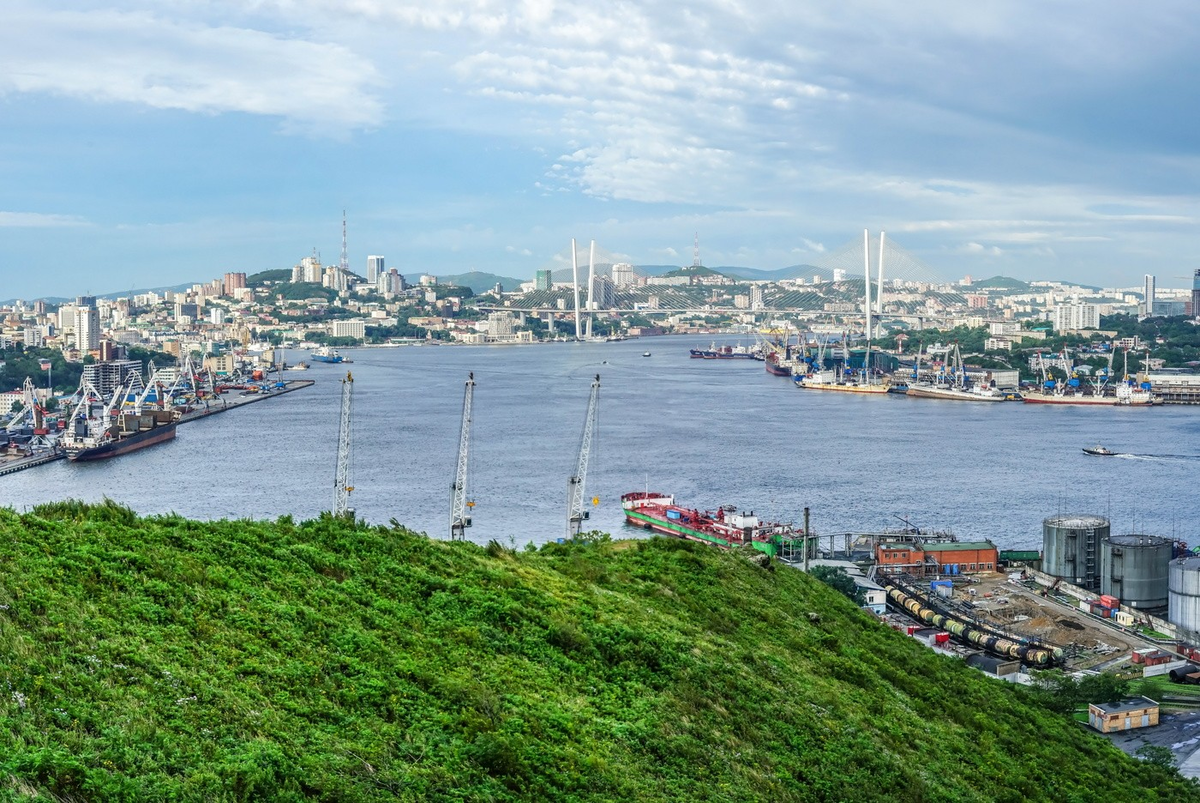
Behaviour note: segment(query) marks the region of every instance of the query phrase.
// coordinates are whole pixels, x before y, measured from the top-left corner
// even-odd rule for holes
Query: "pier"
[[[212,403],[208,407],[184,413],[178,421],[180,425],[202,419],[213,415],[306,388],[315,384],[315,380],[288,380],[284,387],[255,391],[244,390],[238,391],[231,390],[218,397],[220,403]],[[0,477],[9,474],[64,459],[66,455],[59,447],[54,448],[30,455],[0,461]]]
[[[6,475],[37,466],[62,459],[66,456],[58,448],[51,450],[0,462],[0,476]]]

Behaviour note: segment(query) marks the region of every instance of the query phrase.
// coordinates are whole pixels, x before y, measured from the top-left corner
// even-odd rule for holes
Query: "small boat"
[[[651,357],[651,352],[647,351],[645,352],[644,352],[642,356],[645,357]]]
[[[1114,456],[1118,454],[1118,452],[1112,451],[1101,445],[1097,444],[1096,446],[1083,448],[1083,452],[1087,454],[1099,456]]]

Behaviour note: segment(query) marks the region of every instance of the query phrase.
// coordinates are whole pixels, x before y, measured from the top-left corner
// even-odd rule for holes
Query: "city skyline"
[[[1160,287],[1189,286],[1197,209],[1197,146],[1188,135],[1198,107],[1186,85],[1198,57],[1190,49],[1200,10],[1175,2],[1149,10],[1013,3],[984,10],[919,3],[893,9],[852,2],[835,9],[749,9],[652,3],[602,13],[581,3],[428,2],[418,8],[364,1],[347,10],[321,0],[241,6],[223,2],[167,8],[135,0],[78,10],[16,1],[0,41],[0,86],[8,134],[0,150],[0,296],[28,298],[170,286],[229,272],[289,268],[315,248],[336,265],[346,208],[350,268],[364,275],[369,255],[382,255],[403,274],[487,272],[529,280],[574,238],[598,241],[635,264],[690,264],[693,233],[699,231],[704,264],[773,269],[814,262],[867,227],[884,230],[947,279],[1000,275],[1129,288],[1154,273]]]

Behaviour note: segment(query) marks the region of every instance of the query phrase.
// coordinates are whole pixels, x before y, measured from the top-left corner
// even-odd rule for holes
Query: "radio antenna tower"
[[[573,539],[580,534],[582,521],[589,518],[589,511],[584,509],[584,496],[586,476],[590,459],[590,453],[595,434],[598,410],[598,393],[601,379],[597,373],[591,387],[591,391],[580,444],[576,470],[568,482],[567,537]],[[598,504],[598,498],[592,498],[593,505]]]
[[[451,499],[450,530],[451,540],[465,540],[465,529],[472,525],[470,510],[474,506],[474,502],[468,500],[467,491],[470,433],[472,414],[473,392],[475,384],[471,371],[465,386],[460,441],[455,479],[451,486]]]
[[[342,272],[348,271],[347,235],[346,231],[346,213],[343,209],[342,239],[340,263],[339,266]]]
[[[342,383],[343,387],[339,429],[337,459],[335,473],[334,506],[333,512],[336,517],[352,518],[355,511],[348,506],[349,496],[353,489],[349,479],[350,461],[351,402],[353,387],[353,378],[349,371]]]
[[[696,232],[694,238],[694,250],[693,267],[701,267],[700,254],[698,240],[698,232]]]

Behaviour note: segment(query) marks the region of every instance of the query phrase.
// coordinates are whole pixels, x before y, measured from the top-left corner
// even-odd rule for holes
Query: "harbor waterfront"
[[[956,405],[895,395],[813,394],[769,373],[755,360],[691,360],[688,349],[710,346],[712,335],[660,337],[609,343],[559,343],[530,346],[432,346],[346,350],[355,376],[351,506],[369,523],[396,521],[446,539],[464,379],[474,371],[476,390],[469,490],[474,505],[468,540],[539,544],[565,535],[567,479],[572,472],[592,376],[601,377],[599,425],[587,481],[587,497],[601,500],[582,529],[601,529],[622,537],[643,537],[643,531],[624,525],[620,496],[631,491],[668,489],[679,498],[732,505],[770,521],[799,522],[809,506],[815,533],[831,535],[903,526],[896,514],[923,528],[950,529],[965,539],[989,538],[1002,548],[1040,548],[1043,518],[1062,512],[1096,513],[1113,519],[1113,530],[1177,537],[1194,543],[1200,503],[1187,491],[1200,463],[1200,414],[1192,407],[1135,408],[1012,404]],[[0,503],[19,509],[52,500],[111,498],[145,514],[176,512],[195,519],[313,517],[332,506],[342,365],[314,364],[305,377],[314,387],[225,415],[211,416],[182,428],[175,440],[97,464],[52,463],[0,478]],[[1120,454],[1099,461],[1081,449],[1099,442]],[[734,335],[715,339],[718,346],[752,340]],[[285,356],[290,364],[306,357],[298,350]]]

